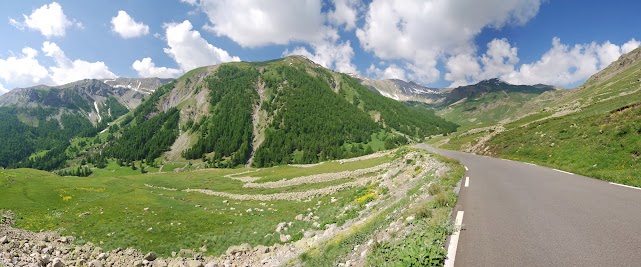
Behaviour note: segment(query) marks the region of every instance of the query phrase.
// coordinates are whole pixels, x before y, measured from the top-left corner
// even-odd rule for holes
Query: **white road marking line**
[[[464,166],[466,171],[469,171],[468,167],[466,166]]]
[[[641,190],[641,188],[636,187],[632,186],[625,185],[611,182],[608,183],[610,184],[620,186],[633,189],[640,190]]]
[[[456,229],[455,232],[451,235],[450,244],[449,242],[447,257],[445,261],[445,267],[453,267],[454,265],[457,248],[461,229],[463,219],[464,211],[458,211],[457,214],[455,221],[455,225]]]
[[[469,177],[466,177],[465,184],[464,186],[467,187],[469,187]]]
[[[556,169],[552,169],[558,172],[565,173],[565,174],[574,175],[574,173],[572,173]]]
[[[533,166],[538,166],[536,164],[524,162],[525,164]]]

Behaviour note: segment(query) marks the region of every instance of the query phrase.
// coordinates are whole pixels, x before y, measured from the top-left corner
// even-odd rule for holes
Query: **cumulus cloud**
[[[302,55],[323,66],[340,72],[358,74],[358,71],[356,67],[352,62],[352,58],[354,57],[354,52],[349,41],[339,44],[327,42],[319,44],[312,44],[314,53],[309,52],[305,47],[298,47],[291,51],[287,50],[283,53],[284,56],[291,55]]]
[[[164,49],[164,52],[174,59],[183,71],[187,71],[198,67],[234,61],[240,61],[240,58],[236,56],[230,56],[228,52],[209,43],[202,37],[198,31],[192,30],[193,26],[187,19],[183,22],[178,24],[174,23],[165,25],[167,43],[169,47]]]
[[[22,87],[51,82],[47,69],[40,64],[36,58],[38,51],[29,47],[22,48],[21,55],[11,56],[6,59],[0,59],[0,78],[6,86],[18,87]]]
[[[389,66],[384,69],[377,68],[377,67],[372,64],[368,69],[367,72],[368,75],[374,77],[378,79],[394,79],[407,80],[407,76],[405,71],[404,68],[402,68],[394,64],[389,65]]]
[[[641,42],[640,42],[633,38],[629,41],[622,45],[622,53],[625,54],[626,54],[641,46]]]
[[[47,38],[64,36],[68,27],[75,26],[82,28],[82,24],[68,19],[64,13],[61,5],[55,1],[50,4],[46,4],[35,10],[29,15],[23,15],[23,21],[21,22],[15,19],[10,19],[10,24],[22,30],[22,29],[27,28],[38,31]]]
[[[351,30],[355,29],[358,18],[359,12],[362,7],[362,3],[358,0],[332,0],[332,4],[333,4],[335,8],[327,13],[327,18],[330,23],[336,26],[340,26],[345,25],[345,30]]]
[[[111,19],[112,29],[115,32],[125,39],[137,37],[149,34],[149,26],[139,22],[136,22],[126,11],[120,10],[116,16]]]
[[[42,50],[46,56],[53,58],[56,66],[49,67],[49,74],[53,82],[58,85],[67,83],[83,79],[97,79],[116,78],[117,76],[109,70],[105,63],[100,61],[92,62],[77,59],[73,61],[67,57],[57,44],[50,42],[43,42]]]
[[[9,90],[4,88],[4,87],[0,82],[0,95],[1,95],[9,91]]]
[[[5,59],[0,59],[0,81],[3,81],[3,87],[15,88],[16,87],[27,87],[41,84],[54,85],[59,85],[83,79],[97,79],[114,78],[118,76],[111,72],[104,62],[90,62],[82,60],[70,60],[56,43],[45,41],[41,49],[44,55],[53,59],[54,65],[47,68],[38,61],[38,51],[30,47],[23,48],[20,55],[11,56]]]
[[[192,1],[182,1],[197,5],[207,16],[211,24],[206,29],[220,36],[225,36],[244,47],[258,47],[271,44],[287,44],[294,41],[313,43],[319,43],[330,36],[336,40],[338,37],[336,30],[325,25],[325,16],[321,11],[322,5],[321,0],[274,0],[270,1],[262,0],[202,0],[198,2]]]
[[[452,86],[459,86],[477,82],[481,80],[493,78],[500,78],[508,82],[516,84],[536,84],[541,83],[560,86],[573,86],[585,80],[595,73],[603,69],[624,54],[638,47],[641,43],[634,39],[620,46],[607,41],[601,44],[594,43],[569,45],[563,44],[559,38],[553,38],[551,47],[538,61],[517,66],[519,61],[517,48],[511,46],[506,39],[496,39],[488,43],[488,48],[485,54],[477,57],[470,54],[462,54],[453,56],[447,59],[446,67],[449,72],[445,75],[445,79],[452,82]]]
[[[154,63],[151,58],[147,57],[141,60],[137,60],[132,64],[132,68],[137,71],[138,75],[141,77],[148,77],[169,78],[174,78],[178,76],[184,72],[179,69],[168,68],[164,67],[156,67]]]
[[[486,1],[468,0],[455,1],[445,0],[374,0],[370,5],[366,13],[364,26],[356,30],[356,34],[363,48],[367,51],[373,52],[375,56],[384,59],[403,60],[408,62],[409,77],[423,83],[430,83],[440,79],[440,73],[437,68],[437,62],[448,56],[469,53],[475,50],[474,39],[483,29],[489,27],[498,29],[506,25],[521,25],[530,20],[539,10],[541,0],[490,0]]]

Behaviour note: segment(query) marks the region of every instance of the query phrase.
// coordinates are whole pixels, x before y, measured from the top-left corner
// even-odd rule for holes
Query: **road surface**
[[[460,161],[468,170],[462,183],[460,195],[456,210],[464,212],[454,266],[641,266],[641,190],[617,185],[540,166],[458,152],[433,149],[425,145],[417,146]]]

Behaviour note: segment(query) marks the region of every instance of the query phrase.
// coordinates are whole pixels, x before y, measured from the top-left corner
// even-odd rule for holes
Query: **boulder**
[[[98,260],[94,260],[89,262],[88,267],[102,267],[104,266],[102,262]]]
[[[64,267],[65,265],[60,258],[54,258],[51,265],[53,267]]]
[[[144,259],[150,261],[154,261],[157,257],[157,256],[154,252],[151,252],[147,253],[144,257]]]

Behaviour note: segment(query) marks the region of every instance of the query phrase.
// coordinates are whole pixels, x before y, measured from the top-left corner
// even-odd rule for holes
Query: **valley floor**
[[[49,173],[26,169],[0,171],[0,208],[3,212],[3,224],[0,231],[0,265],[15,266],[55,260],[66,266],[89,263],[93,266],[130,266],[135,265],[162,266],[247,266],[263,265],[268,266],[350,266],[406,264],[442,265],[446,255],[443,245],[452,228],[449,223],[449,216],[456,199],[453,189],[463,173],[459,164],[417,149],[402,148],[397,150],[353,159],[310,165],[283,166],[263,169],[221,169],[110,177],[81,178],[56,176]],[[152,251],[158,254],[158,260],[146,254]],[[415,255],[417,250],[430,252]]]

